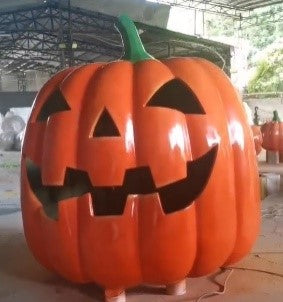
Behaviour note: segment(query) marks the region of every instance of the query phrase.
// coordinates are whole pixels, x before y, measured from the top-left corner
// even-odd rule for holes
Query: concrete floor
[[[19,152],[0,152],[0,302],[7,302],[54,302],[58,301],[63,302],[94,302],[103,301],[103,291],[94,285],[74,285],[51,273],[40,266],[33,258],[26,245],[22,225],[19,198]],[[268,196],[262,203],[262,214],[263,218],[261,232],[251,254],[236,265],[227,283],[225,294],[205,297],[200,301],[249,302],[283,301],[283,191],[282,193]],[[127,291],[127,302],[141,302],[152,301],[156,302],[167,301],[175,302],[196,301],[203,294],[223,290],[222,285],[229,271],[217,273],[211,276],[194,279],[187,279],[188,294],[178,297],[166,296],[163,288],[143,286]]]

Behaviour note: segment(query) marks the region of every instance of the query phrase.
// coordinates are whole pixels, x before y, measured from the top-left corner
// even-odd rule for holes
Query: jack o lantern
[[[277,110],[273,111],[273,118],[271,122],[265,124],[262,128],[263,142],[262,144],[263,148],[269,151],[276,151],[283,152],[283,123],[280,119]]]
[[[145,52],[133,22],[125,16],[119,18],[119,26],[125,45],[125,54],[122,60],[108,63],[96,63],[61,71],[48,81],[37,95],[26,131],[22,154],[21,190],[23,221],[27,242],[36,259],[47,268],[75,282],[94,282],[105,288],[107,297],[118,295],[125,289],[143,283],[164,284],[170,287],[188,276],[200,276],[211,273],[220,267],[236,262],[249,252],[257,235],[259,226],[259,189],[257,169],[252,136],[239,98],[228,78],[223,71],[208,61],[198,58],[174,58],[158,61]]]

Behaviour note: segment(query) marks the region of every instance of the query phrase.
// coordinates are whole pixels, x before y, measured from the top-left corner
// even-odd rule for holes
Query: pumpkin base
[[[126,302],[126,298],[125,291],[117,290],[105,290],[105,302]]]
[[[266,155],[266,162],[270,164],[278,164],[279,162],[279,153],[275,151],[271,151],[267,150]]]
[[[176,283],[172,284],[166,286],[166,291],[168,295],[182,295],[186,294],[186,279],[184,279]]]

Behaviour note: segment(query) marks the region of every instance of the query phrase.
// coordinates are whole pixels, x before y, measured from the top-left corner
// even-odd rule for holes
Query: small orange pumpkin
[[[254,142],[256,153],[257,155],[261,152],[262,148],[262,144],[263,140],[260,126],[258,125],[253,125],[251,126],[253,134]]]
[[[118,295],[123,289],[143,283],[171,285],[188,276],[200,276],[211,273],[220,267],[236,262],[249,252],[258,233],[259,225],[259,186],[253,139],[239,98],[230,81],[223,71],[208,61],[198,58],[174,58],[161,61],[156,60],[145,52],[133,23],[127,17],[120,17],[120,27],[125,43],[125,55],[123,60],[107,63],[97,63],[62,71],[49,80],[37,95],[27,127],[22,154],[21,190],[23,221],[27,242],[37,260],[49,269],[75,282],[94,282],[105,288],[108,295]]]
[[[263,148],[269,151],[272,151],[277,152],[275,151],[283,152],[283,123],[280,119],[277,110],[273,111],[273,117],[272,121],[265,124],[262,128],[263,142],[262,144]]]

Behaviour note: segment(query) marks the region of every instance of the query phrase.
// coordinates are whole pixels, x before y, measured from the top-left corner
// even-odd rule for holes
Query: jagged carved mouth
[[[27,175],[31,189],[42,204],[44,211],[51,219],[58,219],[58,203],[69,198],[81,196],[89,192],[92,197],[94,213],[98,216],[107,215],[122,215],[125,207],[127,196],[133,194],[153,194],[158,193],[164,213],[168,214],[188,207],[201,193],[204,189],[210,177],[214,164],[218,147],[214,146],[205,154],[196,160],[187,162],[187,177],[167,185],[157,188],[155,184],[149,167],[139,167],[126,170],[122,186],[92,186],[87,172],[71,168],[67,168],[65,174],[64,185],[60,186],[47,186],[42,184],[40,168],[31,160],[26,158]]]

